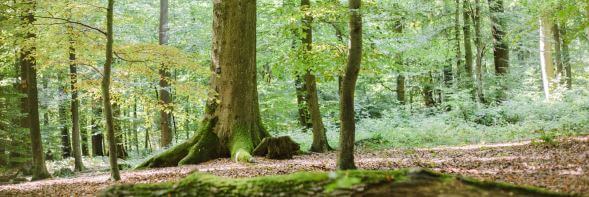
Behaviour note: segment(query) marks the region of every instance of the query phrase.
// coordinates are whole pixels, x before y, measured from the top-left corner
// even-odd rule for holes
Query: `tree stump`
[[[270,159],[291,159],[296,152],[300,150],[300,146],[289,137],[287,136],[281,136],[279,137],[267,137],[262,140],[258,146],[254,149],[253,154],[257,156],[264,156]]]

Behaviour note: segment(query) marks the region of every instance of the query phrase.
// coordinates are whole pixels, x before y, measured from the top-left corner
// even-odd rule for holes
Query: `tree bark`
[[[401,105],[405,105],[406,101],[405,96],[405,76],[402,74],[398,74],[396,83],[396,87],[397,99]]]
[[[431,72],[430,72],[423,78],[422,87],[422,92],[424,100],[424,105],[429,108],[435,106],[434,94],[433,85],[433,78]]]
[[[117,146],[116,150],[117,152],[117,157],[121,159],[126,159],[128,155],[125,147],[124,132],[122,128],[122,123],[121,118],[122,120],[121,112],[121,108],[119,104],[115,102],[112,105],[114,122],[115,138],[115,139]]]
[[[565,77],[567,88],[570,89],[572,88],[572,71],[570,62],[569,47],[570,42],[568,38],[566,36],[567,34],[565,22],[560,26],[561,34],[562,51],[563,65],[565,69]]]
[[[315,152],[325,152],[330,150],[326,135],[326,130],[323,123],[320,111],[319,100],[317,93],[316,82],[316,77],[311,71],[311,65],[308,66],[306,73],[304,76],[304,80],[306,96],[306,108],[310,116],[313,134],[313,139],[310,151]],[[305,58],[304,62],[309,63],[313,62],[308,59],[308,54],[312,49],[313,36],[312,25],[313,17],[308,13],[311,6],[310,0],[301,0],[301,11],[305,13],[302,24],[303,35],[301,39],[302,43],[303,57]]]
[[[349,20],[350,42],[348,60],[341,83],[340,102],[340,137],[339,142],[340,146],[340,150],[337,155],[337,168],[341,170],[351,169],[355,169],[354,158],[355,126],[354,95],[356,83],[360,69],[362,54],[362,29],[361,0],[348,0],[350,16]]]
[[[488,1],[491,14],[492,29],[492,33],[494,46],[493,50],[494,54],[494,63],[496,76],[502,77],[507,74],[509,67],[509,47],[507,42],[505,39],[506,32],[505,31],[506,28],[504,20],[501,15],[503,15],[504,11],[503,0],[490,0]],[[501,89],[497,96],[497,100],[501,101],[505,99],[508,87],[503,78],[499,82],[499,86]]]
[[[60,101],[58,107],[59,123],[61,139],[61,144],[62,156],[63,158],[67,158],[72,156],[70,137],[67,121],[68,120],[67,115],[67,107],[65,102]],[[58,79],[59,83],[60,83],[58,92],[60,96],[60,98],[64,98],[66,94],[65,89],[65,85],[63,85],[64,80],[63,75],[67,74],[60,71],[58,74]]]
[[[481,5],[480,0],[475,0],[475,4],[473,16],[472,15],[473,20],[475,36],[474,38],[476,50],[475,73],[476,91],[476,95],[479,103],[485,103],[483,81],[483,74],[482,67],[483,67],[482,63],[484,55],[484,45],[482,41],[481,24]]]
[[[32,180],[39,180],[51,177],[47,170],[45,163],[44,154],[40,129],[39,115],[38,106],[39,108],[37,82],[36,63],[35,52],[36,48],[34,42],[36,38],[36,34],[32,30],[28,30],[24,35],[24,40],[29,44],[22,47],[19,56],[19,60],[21,68],[21,75],[25,75],[21,79],[21,86],[22,90],[25,90],[26,96],[25,111],[28,114],[23,119],[24,124],[30,131],[32,154]],[[26,0],[24,3],[25,7],[23,17],[21,18],[23,27],[29,28],[35,21],[34,11],[36,7],[36,1],[32,0]]]
[[[561,44],[561,40],[560,29],[557,23],[554,23],[552,27],[552,32],[554,47],[554,61],[556,64],[556,72],[555,76],[557,82],[561,83],[565,82],[562,78],[564,74],[564,70],[562,61]]]
[[[297,74],[295,81],[297,101],[299,123],[303,128],[305,130],[312,128],[311,116],[308,110],[307,105],[306,90],[305,81],[304,77],[301,76]]]
[[[554,76],[554,72],[552,54],[552,44],[550,38],[552,34],[551,30],[552,24],[547,16],[543,15],[540,19],[540,31],[539,29],[540,36],[539,45],[541,68],[543,87],[545,98],[548,99],[551,97],[551,93],[553,82]]]
[[[98,118],[103,115],[102,114],[102,110],[100,108],[97,107],[93,108],[93,113],[91,121],[92,129],[91,128],[92,133],[91,137],[92,151],[92,155],[95,156],[104,156],[103,147],[103,134],[101,129],[100,128],[100,124],[102,124],[102,121]]]
[[[74,170],[78,172],[82,171],[84,168],[82,161],[82,153],[80,139],[81,138],[80,134],[79,111],[79,106],[80,104],[78,96],[77,79],[77,75],[76,56],[73,37],[73,27],[68,25],[69,41],[70,44],[69,49],[69,61],[70,80],[71,90],[71,105],[72,127],[72,142],[74,161]]]
[[[462,58],[460,32],[460,0],[455,0],[455,4],[454,23],[454,29],[456,45],[455,44],[456,56],[456,68],[461,71],[462,62]],[[447,71],[446,71],[444,72],[449,72]]]
[[[117,181],[121,179],[118,167],[117,154],[117,145],[115,135],[114,121],[111,100],[110,88],[113,57],[113,18],[114,0],[108,0],[107,15],[106,20],[107,18],[106,29],[107,27],[106,35],[107,39],[106,48],[106,55],[105,53],[106,60],[104,64],[104,68],[102,82],[101,86],[102,92],[103,101],[104,115],[106,122],[107,139],[109,150],[109,160],[111,175],[111,180]]]
[[[172,109],[171,94],[171,89],[169,81],[171,80],[171,74],[167,65],[162,64],[159,70],[160,79],[159,84],[159,95],[161,108],[160,111],[160,127],[161,131],[160,146],[163,147],[167,147],[171,144],[172,140],[172,136],[171,113]],[[159,43],[161,45],[167,45],[169,38],[168,11],[168,0],[160,0]]]
[[[464,22],[463,29],[464,38],[465,58],[465,79],[467,82],[468,89],[472,87],[471,83],[472,81],[473,71],[472,73],[473,67],[473,54],[471,40],[471,36],[470,19],[471,15],[470,4],[469,0],[463,0],[463,18]]]

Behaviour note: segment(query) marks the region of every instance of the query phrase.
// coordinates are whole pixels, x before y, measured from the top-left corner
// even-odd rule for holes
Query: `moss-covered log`
[[[525,187],[502,183],[486,182],[440,174],[427,170],[404,169],[392,171],[343,171],[326,173],[322,172],[303,172],[286,175],[237,179],[223,178],[207,174],[195,173],[177,182],[153,184],[121,185],[111,187],[101,192],[98,196],[421,196],[562,196],[567,196],[566,194],[554,193],[531,187]]]

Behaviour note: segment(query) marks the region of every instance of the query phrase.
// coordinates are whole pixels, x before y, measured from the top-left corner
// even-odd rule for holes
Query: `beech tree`
[[[171,88],[169,83],[171,76],[169,69],[167,65],[162,64],[159,70],[160,79],[159,82],[159,96],[161,108],[160,111],[160,123],[161,135],[160,144],[162,147],[166,147],[170,145],[172,141],[171,116]],[[159,45],[167,45],[169,37],[168,12],[168,0],[160,0],[160,4],[159,33]]]
[[[494,48],[493,47],[494,56],[494,60],[495,72],[497,76],[501,76],[506,75],[509,67],[509,45],[505,39],[506,31],[505,23],[502,15],[504,14],[504,5],[503,0],[488,0],[490,12],[492,25],[492,32]],[[500,85],[502,89],[498,96],[498,100],[503,100],[505,96],[505,92],[507,88],[506,84],[502,83]]]
[[[35,55],[36,51],[35,43],[36,35],[32,26],[35,21],[35,14],[36,0],[27,0],[22,2],[24,8],[22,12],[23,16],[21,17],[22,23],[26,32],[24,32],[24,42],[20,50],[19,58],[21,77],[21,90],[27,96],[23,100],[22,106],[27,115],[23,119],[23,127],[29,129],[30,133],[32,149],[32,180],[38,180],[51,177],[46,167],[45,162],[43,147],[41,139],[40,123],[39,118],[39,105],[37,85],[37,72]]]
[[[210,83],[212,92],[207,104],[204,117],[197,135],[185,142],[177,145],[149,159],[137,167],[139,168],[172,166],[198,163],[221,157],[229,157],[238,162],[253,162],[252,153],[258,148],[263,139],[270,136],[263,126],[261,120],[258,99],[256,77],[256,1],[248,0],[220,0],[213,3],[213,28],[212,69],[213,75]]]
[[[362,19],[360,7],[361,7],[361,0],[349,0],[349,8],[350,16],[349,20],[350,42],[348,60],[341,83],[340,101],[340,140],[339,138],[340,149],[337,155],[337,168],[343,170],[356,168],[354,161],[355,124],[354,97],[356,83],[360,69],[362,54]]]

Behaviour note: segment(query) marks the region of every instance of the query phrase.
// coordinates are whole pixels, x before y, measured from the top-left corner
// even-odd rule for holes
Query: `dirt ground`
[[[589,197],[589,136],[560,139],[553,144],[537,143],[529,141],[514,143],[421,149],[390,149],[373,151],[361,150],[356,153],[356,163],[359,168],[366,169],[387,169],[420,167],[433,169],[440,172],[466,176],[487,180],[500,181],[523,185],[528,185],[540,187],[553,191],[580,194]],[[329,171],[335,169],[335,152],[328,153],[300,155],[288,160],[270,160],[263,158],[258,158],[255,164],[238,164],[228,159],[219,159],[196,165],[136,171],[122,171],[122,180],[118,182],[109,181],[109,174],[105,172],[88,172],[72,178],[61,178],[9,185],[0,186],[0,196],[92,196],[97,192],[113,184],[132,183],[151,183],[177,180],[194,171],[206,172],[220,176],[233,177],[250,177],[267,175],[286,174],[299,171]]]

